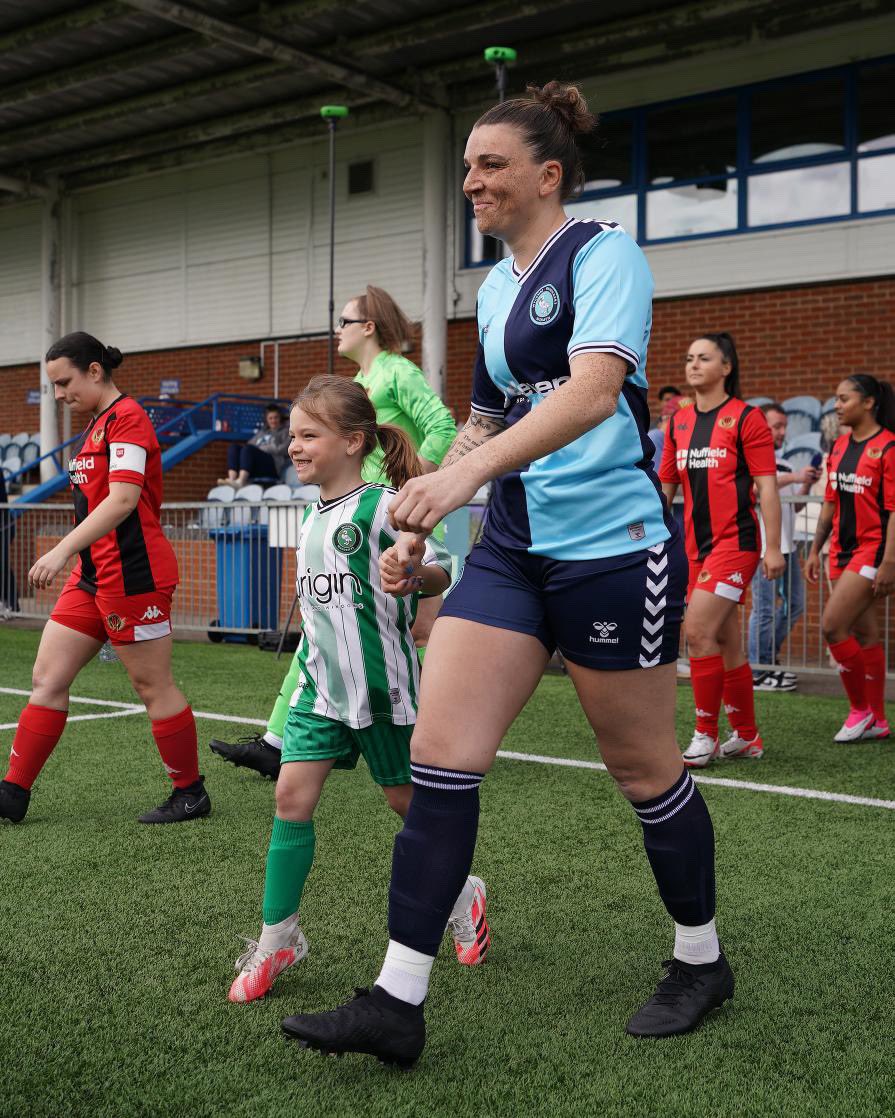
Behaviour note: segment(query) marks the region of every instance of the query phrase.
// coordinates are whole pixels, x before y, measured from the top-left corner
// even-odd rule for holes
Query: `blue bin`
[[[216,541],[216,581],[218,608],[217,626],[220,630],[241,629],[274,630],[278,627],[280,579],[280,550],[268,548],[268,526],[264,524],[243,524],[212,529],[209,534]],[[225,633],[225,640],[246,642],[246,634]]]

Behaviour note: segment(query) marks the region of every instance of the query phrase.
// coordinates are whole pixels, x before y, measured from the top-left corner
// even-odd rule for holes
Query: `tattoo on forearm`
[[[440,469],[446,468],[476,449],[489,439],[500,433],[506,427],[502,422],[484,417],[472,412],[465,426],[461,429],[441,463]]]

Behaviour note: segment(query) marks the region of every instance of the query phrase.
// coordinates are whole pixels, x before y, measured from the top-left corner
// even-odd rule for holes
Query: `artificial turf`
[[[212,817],[176,827],[140,827],[134,818],[167,792],[144,715],[71,723],[38,783],[25,823],[0,827],[1,1116],[336,1116],[591,1115],[595,1116],[891,1115],[893,866],[895,812],[704,785],[718,842],[719,929],[737,978],[736,998],[694,1035],[661,1042],[632,1040],[623,1033],[625,1019],[650,991],[670,950],[669,924],[653,887],[636,818],[601,772],[498,759],[482,789],[482,822],[474,869],[487,880],[494,949],[484,968],[462,969],[445,943],[428,1004],[429,1044],[413,1073],[390,1072],[368,1057],[321,1058],[282,1039],[278,1022],[294,1011],[332,1006],[375,978],[384,947],[387,880],[396,822],[364,769],[333,775],[317,814],[318,855],[302,908],[311,954],[260,1003],[234,1007],[225,1000],[242,934],[258,934],[264,858],[273,807],[273,785],[210,755],[207,740],[249,732],[226,722],[200,721],[200,752],[214,806]],[[777,694],[756,696],[768,752],[764,760],[716,766],[709,774],[891,799],[895,788],[895,747],[888,742],[836,748],[830,740],[842,717],[842,700]],[[174,675],[196,709],[264,719],[286,665],[252,648],[177,644]],[[594,760],[592,741],[567,679],[548,676],[506,739],[505,749]],[[0,629],[0,686],[26,688],[39,634]],[[74,694],[128,702],[132,695],[121,665],[93,663],[78,678]],[[688,741],[693,713],[689,687],[679,689],[679,736]],[[0,724],[13,722],[24,700],[0,692]],[[72,705],[73,715],[101,709]]]

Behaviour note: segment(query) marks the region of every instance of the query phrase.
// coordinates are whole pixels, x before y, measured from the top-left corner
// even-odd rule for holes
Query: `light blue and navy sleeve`
[[[619,228],[601,232],[580,249],[574,259],[572,270],[574,325],[568,348],[569,359],[587,352],[603,352],[615,354],[627,362],[629,375],[638,371],[644,363],[651,322],[651,310],[654,285],[649,266],[641,249],[629,235]]]

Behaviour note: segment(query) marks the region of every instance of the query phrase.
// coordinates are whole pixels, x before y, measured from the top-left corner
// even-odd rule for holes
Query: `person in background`
[[[15,575],[10,558],[10,547],[15,535],[15,528],[12,518],[7,510],[0,508],[0,620],[8,611],[17,612],[19,608]],[[7,503],[8,498],[3,471],[0,469],[0,505]]]
[[[660,404],[664,405],[669,398],[677,397],[681,395],[681,393],[678,387],[672,384],[666,384],[659,389],[657,396]]]
[[[266,406],[264,425],[246,444],[233,443],[228,446],[228,475],[218,479],[218,485],[229,485],[236,489],[242,488],[253,478],[278,478],[288,461],[289,430],[282,411],[276,402],[272,401]]]
[[[749,623],[749,663],[777,664],[781,647],[797,621],[804,614],[805,600],[804,583],[794,539],[795,512],[801,507],[787,500],[781,503],[781,549],[786,565],[783,575],[775,581],[767,580],[758,569],[751,582],[752,604]],[[776,454],[777,482],[781,496],[807,495],[820,473],[819,469],[810,465],[797,469],[779,454],[785,442],[788,418],[780,403],[772,402],[761,407],[770,428]],[[753,689],[761,691],[793,691],[798,684],[794,673],[777,670],[762,670],[753,673]],[[764,523],[760,516],[763,544],[764,540]]]
[[[655,446],[655,453],[653,461],[655,468],[661,461],[667,428],[671,418],[685,400],[678,394],[670,394],[666,392],[656,426],[649,430],[648,436]]]
[[[421,370],[400,352],[411,336],[413,326],[393,298],[381,288],[367,286],[365,293],[348,300],[338,320],[338,354],[359,367],[354,379],[365,389],[375,409],[378,423],[397,426],[408,435],[417,453],[420,472],[424,474],[436,470],[458,433],[451,413],[425,379]],[[209,744],[213,752],[237,766],[250,768],[266,777],[276,780],[280,767],[280,752],[292,695],[296,689],[299,672],[297,651],[271,711],[266,731],[231,742],[213,738]],[[443,599],[440,594],[420,601],[412,632],[417,649],[423,650]],[[389,485],[381,449],[376,448],[364,462],[362,474],[365,482]]]
[[[895,481],[895,392],[890,384],[867,374],[855,374],[842,380],[836,390],[836,411],[840,421],[851,429],[849,434],[839,435],[827,459],[828,477],[824,503],[804,572],[810,583],[819,581],[823,545],[830,536],[828,572],[833,588],[822,615],[822,632],[836,663],[850,703],[849,713],[833,740],[842,744],[891,736],[885,710],[886,654],[880,639],[876,603],[895,589]]]
[[[773,443],[764,414],[740,399],[738,358],[733,338],[727,332],[701,334],[691,345],[686,360],[686,379],[695,396],[695,405],[680,409],[669,427],[659,474],[665,499],[671,504],[679,486],[683,486],[687,554],[691,565],[685,623],[696,712],[696,730],[682,760],[689,767],[704,767],[717,758],[762,758],[764,745],[756,725],[752,673],[743,651],[736,608],[760,563],[765,577],[774,580],[785,570],[780,547],[780,508]],[[767,525],[767,541],[763,560],[752,481],[760,496]],[[718,721],[722,701],[733,733],[720,743]]]
[[[119,390],[111,376],[124,360],[119,349],[106,346],[89,333],[75,332],[60,338],[46,353],[46,371],[56,399],[90,419],[68,468],[74,506],[74,527],[49,551],[39,556],[29,571],[29,584],[38,589],[51,586],[71,561],[77,559],[43,630],[32,674],[32,691],[15,730],[7,773],[0,783],[0,817],[19,824],[27,813],[33,785],[63,733],[68,716],[70,689],[79,673],[110,638],[138,696],[145,705],[160,758],[173,787],[166,802],[138,817],[143,824],[169,824],[195,820],[209,813],[211,805],[198,764],[196,727],[192,710],[173,679],[171,606],[178,579],[177,558],[161,527],[162,477],[161,452],[150,418],[137,402]]]

